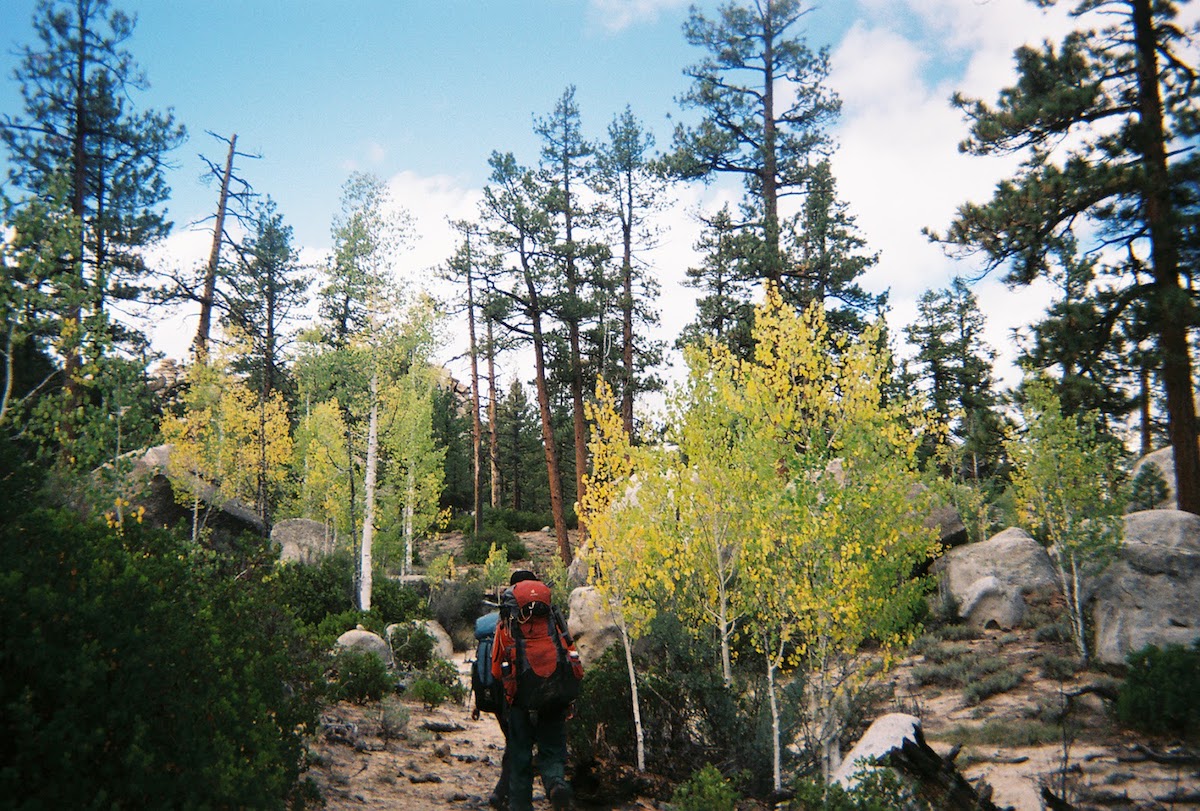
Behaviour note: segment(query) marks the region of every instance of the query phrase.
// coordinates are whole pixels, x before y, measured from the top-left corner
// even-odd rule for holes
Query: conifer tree
[[[932,235],[954,247],[981,252],[989,269],[1008,265],[1008,283],[1026,285],[1050,272],[1066,242],[1096,233],[1100,241],[1084,247],[1102,257],[1098,266],[1113,285],[1115,296],[1106,324],[1115,324],[1117,313],[1137,302],[1145,306],[1161,364],[1180,509],[1200,514],[1200,469],[1189,332],[1197,317],[1182,262],[1184,211],[1179,207],[1196,181],[1197,163],[1182,141],[1195,133],[1196,67],[1188,61],[1191,37],[1179,24],[1180,3],[1173,0],[1077,0],[1071,4],[1081,26],[1056,45],[1049,42],[1016,50],[1017,83],[1002,91],[995,105],[957,95],[954,100],[971,122],[970,135],[959,148],[974,155],[1019,154],[1024,159],[1013,177],[1000,183],[989,202],[964,204],[945,235]],[[1042,5],[1055,5],[1057,0],[1035,0]]]
[[[65,185],[64,202],[80,226],[70,253],[61,257],[73,278],[72,289],[63,293],[64,330],[60,350],[64,360],[66,385],[78,405],[83,381],[80,369],[87,360],[104,354],[112,342],[136,341],[139,336],[109,318],[113,302],[138,300],[148,273],[143,249],[165,236],[171,227],[162,210],[169,193],[163,174],[168,153],[182,142],[186,133],[169,112],[135,109],[133,98],[148,85],[127,46],[135,28],[135,17],[111,8],[108,0],[40,0],[32,25],[38,42],[22,47],[15,77],[20,86],[24,114],[0,116],[0,138],[9,151],[9,178],[15,188],[48,200],[59,182]]]
[[[705,50],[707,56],[684,72],[693,85],[678,101],[685,110],[697,109],[704,118],[694,128],[679,124],[674,135],[674,150],[664,162],[677,176],[703,178],[722,172],[743,178],[755,217],[747,224],[756,238],[755,277],[781,283],[785,270],[780,203],[786,196],[803,192],[810,179],[810,169],[832,148],[826,130],[840,110],[840,102],[826,85],[829,69],[828,52],[811,50],[797,31],[801,20],[809,10],[800,0],[757,0],[752,3],[727,2],[712,20],[694,5],[683,28],[687,42]]]
[[[955,438],[956,475],[977,485],[1004,474],[1003,421],[995,409],[997,402],[992,374],[995,353],[983,339],[985,320],[974,293],[960,276],[943,290],[924,292],[918,303],[918,317],[905,331],[909,342],[917,347],[916,363],[922,370],[923,383],[934,411]]]
[[[655,140],[628,108],[608,126],[608,140],[599,147],[598,166],[594,184],[605,200],[602,212],[618,227],[620,264],[618,292],[620,323],[620,370],[613,376],[602,363],[597,374],[615,379],[626,434],[634,435],[634,400],[639,392],[658,389],[661,385],[648,371],[661,361],[662,346],[648,337],[648,329],[658,324],[658,310],[653,306],[659,292],[657,281],[637,260],[636,251],[652,246],[654,237],[647,220],[663,207],[664,182],[651,170],[651,154]],[[606,335],[600,344],[606,347],[611,344]],[[602,318],[608,308],[602,308]]]

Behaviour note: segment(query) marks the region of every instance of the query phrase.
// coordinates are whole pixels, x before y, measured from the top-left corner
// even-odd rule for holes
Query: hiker
[[[502,610],[493,647],[492,673],[504,686],[507,729],[504,762],[508,771],[508,802],[511,811],[532,811],[533,751],[537,747],[537,763],[545,791],[555,811],[571,808],[573,793],[565,778],[567,752],[566,723],[579,690],[582,668],[577,651],[561,617],[551,602],[550,589],[538,579],[526,579],[512,583],[510,611]]]
[[[476,621],[475,635],[478,642],[475,663],[473,667],[473,690],[476,695],[476,705],[471,717],[477,720],[482,710],[494,714],[505,740],[505,750],[501,760],[501,771],[498,781],[487,802],[495,809],[508,809],[508,792],[509,768],[507,705],[499,679],[493,677],[488,684],[483,678],[483,669],[491,674],[495,635],[502,614],[509,613],[514,605],[511,587],[520,582],[538,579],[532,571],[518,570],[511,574],[509,585],[501,594],[498,601],[499,607]]]

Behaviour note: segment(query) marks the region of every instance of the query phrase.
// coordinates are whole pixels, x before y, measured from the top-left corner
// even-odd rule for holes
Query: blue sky
[[[170,213],[178,228],[163,250],[164,261],[189,266],[205,256],[208,234],[184,226],[212,212],[216,190],[199,182],[205,168],[196,153],[220,160],[224,146],[204,133],[239,134],[239,148],[262,155],[262,160],[242,161],[239,169],[258,191],[273,196],[307,258],[316,262],[329,245],[329,227],[343,182],[352,170],[369,171],[389,181],[394,198],[417,218],[417,237],[396,270],[417,283],[452,250],[446,217],[472,217],[492,150],[511,151],[525,164],[538,160],[531,118],[548,113],[567,85],[575,84],[586,133],[595,138],[628,103],[665,148],[678,110],[673,100],[687,88],[682,69],[702,55],[685,43],[680,29],[688,8],[677,0],[113,0],[116,6],[139,15],[130,47],[152,86],[133,100],[140,106],[172,108],[191,138],[174,156]],[[802,24],[809,45],[831,49],[832,84],[843,100],[843,114],[833,134],[840,146],[833,162],[839,190],[880,262],[864,281],[869,289],[891,291],[893,334],[900,335],[922,291],[978,269],[948,260],[919,234],[922,226],[945,227],[958,203],[984,199],[1012,162],[962,157],[954,149],[967,130],[947,100],[955,89],[990,99],[1012,79],[1011,51],[1029,39],[1057,38],[1067,29],[1063,9],[1046,14],[1024,0],[828,0],[815,6]],[[684,269],[694,262],[695,209],[715,207],[738,191],[730,183],[677,189],[677,204],[664,216],[662,245],[646,258],[663,280],[663,331],[668,338],[691,317],[692,291],[677,287]],[[1014,355],[1010,331],[1037,318],[1048,299],[1044,289],[1009,292],[989,278],[975,288],[989,322],[989,337],[1005,363]],[[17,46],[28,41],[35,0],[0,0],[0,110],[19,111],[17,85],[11,78]],[[185,311],[159,329],[157,340],[166,352],[182,358],[195,318]],[[712,14],[717,3],[699,4]]]

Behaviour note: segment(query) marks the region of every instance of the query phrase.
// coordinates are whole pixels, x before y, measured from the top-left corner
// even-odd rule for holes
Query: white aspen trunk
[[[773,778],[773,787],[776,792],[782,791],[781,728],[775,678],[776,668],[774,660],[768,655],[767,672],[769,705],[771,714],[772,734]]]
[[[370,384],[371,404],[369,423],[364,490],[365,503],[360,556],[360,567],[359,608],[363,611],[369,611],[371,606],[372,580],[372,558],[373,526],[375,510],[375,496],[378,436],[378,374],[373,372]]]
[[[192,517],[193,521],[192,532],[192,539],[193,543],[199,543],[199,526],[200,500],[199,496],[195,496],[193,500],[193,512]]]
[[[1072,553],[1070,557],[1072,581],[1072,591],[1070,596],[1072,611],[1072,621],[1076,637],[1076,642],[1081,658],[1081,664],[1086,668],[1089,662],[1089,648],[1086,636],[1083,607],[1081,601],[1081,588],[1078,564],[1076,556]]]
[[[630,684],[636,745],[636,767],[639,772],[645,772],[645,751],[643,726],[640,711],[640,703],[637,680],[632,655],[631,644],[623,617],[619,623],[619,625]]]
[[[403,511],[403,530],[405,541],[405,557],[403,570],[406,575],[412,573],[414,546],[414,508],[416,497],[415,472],[411,463],[407,472],[405,505]]]
[[[728,596],[723,578],[719,578],[718,587],[719,596],[718,619],[723,682],[726,689],[730,689],[733,685],[730,645],[731,628],[728,618]]]

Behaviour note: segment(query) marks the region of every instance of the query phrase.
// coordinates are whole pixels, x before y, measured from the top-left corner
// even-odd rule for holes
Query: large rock
[[[917,742],[921,723],[915,716],[901,713],[890,713],[875,720],[860,739],[843,759],[841,764],[831,776],[831,781],[847,789],[853,788],[858,782],[857,776],[873,767],[874,763],[892,751],[901,748],[905,741]]]
[[[952,505],[933,501],[929,506],[922,524],[927,528],[936,529],[939,543],[946,548],[953,548],[966,543],[968,539],[968,533],[959,511]],[[927,493],[928,487],[921,483],[917,483],[911,489],[908,495],[910,501],[916,501]]]
[[[183,523],[190,528],[192,524],[193,510],[177,501],[170,477],[189,482],[189,488],[200,494],[202,529],[207,531],[210,543],[218,548],[228,545],[245,532],[265,536],[265,527],[261,519],[251,507],[236,499],[220,497],[219,492],[214,486],[186,472],[170,471],[171,445],[165,444],[148,449],[135,461],[130,474],[130,479],[138,493],[132,500],[134,508],[144,507],[143,523],[150,526],[169,528]]]
[[[281,520],[273,526],[271,533],[271,541],[280,548],[280,560],[304,563],[313,563],[332,552],[332,540],[328,535],[324,524],[315,520],[299,518]]]
[[[336,643],[339,648],[372,653],[376,655],[390,667],[393,663],[390,645],[384,638],[359,626],[358,628],[345,632],[338,638]]]
[[[423,626],[426,631],[434,640],[433,654],[443,659],[450,660],[454,657],[454,646],[450,634],[435,619],[424,620]]]
[[[1099,577],[1091,606],[1095,658],[1102,663],[1122,664],[1130,653],[1152,644],[1162,647],[1171,644],[1189,645],[1200,636],[1200,516],[1175,510],[1150,510],[1125,515],[1125,536],[1116,558]]]
[[[995,626],[1004,629],[1014,627],[1024,616],[1027,596],[1033,593],[1058,588],[1055,572],[1046,550],[1021,528],[1011,527],[983,542],[951,549],[935,566],[941,577],[941,584],[957,608],[958,616],[977,628]]]
[[[991,800],[992,789],[984,782],[973,786],[958,771],[953,761],[954,755],[943,758],[928,745],[924,738],[919,718],[906,714],[892,713],[881,717],[875,721],[834,772],[830,779],[847,789],[853,787],[864,772],[882,768],[889,768],[900,774],[913,786],[916,797],[928,807],[939,809],[970,809],[974,811],[1000,811]]]
[[[569,602],[568,630],[574,639],[582,662],[586,668],[598,659],[608,647],[620,643],[620,633],[609,605],[594,587],[586,586],[572,590]]]

